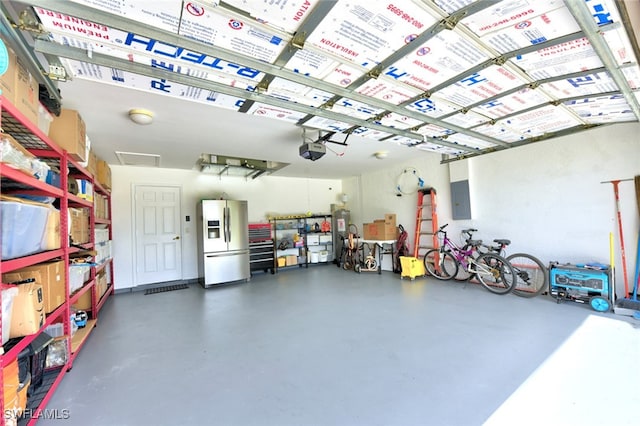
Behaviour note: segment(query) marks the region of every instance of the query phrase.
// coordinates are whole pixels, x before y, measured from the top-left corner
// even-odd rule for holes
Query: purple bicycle
[[[449,225],[445,224],[436,232],[443,235],[441,248],[431,249],[424,255],[424,263],[426,271],[435,278],[441,280],[451,280],[458,274],[459,268],[463,268],[465,272],[473,276],[490,292],[501,295],[510,293],[515,287],[515,271],[509,262],[503,257],[494,253],[478,253],[477,248],[482,244],[482,240],[468,240],[464,246],[459,247],[447,237],[447,232],[443,230]]]

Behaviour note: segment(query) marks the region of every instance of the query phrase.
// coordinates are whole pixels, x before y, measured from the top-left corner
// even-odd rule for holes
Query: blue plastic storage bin
[[[16,201],[1,200],[0,205],[1,227],[1,237],[2,243],[1,256],[2,260],[11,259],[24,256],[42,251],[41,247],[49,212],[49,207]]]

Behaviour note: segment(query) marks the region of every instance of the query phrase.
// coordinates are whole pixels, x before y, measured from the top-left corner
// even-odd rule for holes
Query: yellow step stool
[[[401,268],[402,270],[401,275],[401,279],[408,277],[412,280],[419,276],[425,276],[426,274],[424,264],[422,260],[415,257],[400,256]]]

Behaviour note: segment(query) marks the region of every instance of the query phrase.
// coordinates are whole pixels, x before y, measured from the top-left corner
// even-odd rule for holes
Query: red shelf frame
[[[62,259],[68,266],[71,254],[84,250],[92,250],[95,245],[95,224],[109,224],[109,239],[112,239],[111,219],[95,219],[93,202],[67,192],[69,176],[92,181],[95,192],[100,193],[108,198],[108,214],[111,218],[110,193],[76,160],[69,157],[68,153],[51,141],[35,124],[30,122],[16,107],[0,95],[1,119],[2,128],[32,154],[58,166],[60,171],[60,188],[41,181],[30,175],[0,162],[0,178],[17,183],[19,188],[2,192],[48,196],[60,199],[60,226],[62,231],[68,229],[68,207],[83,207],[91,209],[89,224],[90,239],[88,243],[75,246],[70,245],[67,232],[61,232],[61,248],[9,260],[0,260],[0,266],[3,273],[55,259]],[[80,290],[69,296],[63,304],[47,316],[38,333],[24,337],[4,354],[0,354],[0,368],[12,361],[48,326],[57,322],[62,322],[65,336],[71,336],[70,307],[86,292],[91,292],[91,306],[89,310],[92,318],[76,351],[72,352],[71,337],[66,338],[68,358],[67,363],[61,367],[51,384],[49,389],[43,388],[46,393],[36,407],[28,406],[35,414],[28,424],[36,424],[37,414],[45,407],[64,376],[72,367],[73,363],[97,321],[98,313],[114,291],[112,259],[91,269],[90,277]],[[105,269],[109,264],[109,287],[103,296],[98,299],[96,292],[96,275]],[[65,271],[66,294],[69,294],[69,266]],[[4,412],[4,393],[0,391],[0,411]],[[0,386],[4,387],[3,377],[0,373]],[[0,314],[0,328],[2,323]],[[0,291],[0,304],[2,298]]]

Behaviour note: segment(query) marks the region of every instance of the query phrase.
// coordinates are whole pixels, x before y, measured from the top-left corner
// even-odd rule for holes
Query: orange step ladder
[[[414,247],[413,256],[418,259],[422,259],[427,251],[433,248],[439,248],[439,243],[437,234],[438,226],[437,213],[436,190],[433,188],[418,189],[416,223],[414,239]]]

